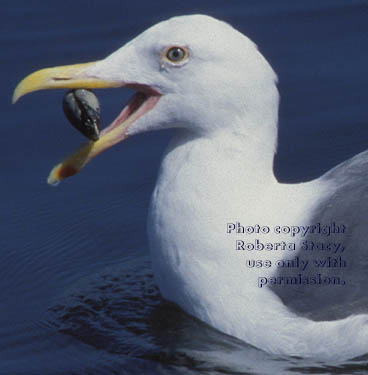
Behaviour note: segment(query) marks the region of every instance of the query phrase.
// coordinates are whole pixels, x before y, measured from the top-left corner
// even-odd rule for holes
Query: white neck
[[[262,223],[264,212],[261,205],[267,206],[270,202],[268,194],[277,183],[273,173],[274,138],[271,131],[269,138],[260,139],[244,133],[234,120],[224,131],[220,130],[208,136],[199,137],[188,131],[179,130],[166,151],[161,166],[157,184],[152,197],[148,226],[156,278],[163,295],[183,306],[190,302],[177,300],[183,296],[187,299],[190,288],[186,279],[187,272],[194,273],[206,277],[202,266],[221,267],[227,262],[231,265],[236,254],[233,239],[226,234],[227,223],[235,220],[243,220],[249,223]],[[210,282],[212,278],[207,274],[208,280],[202,279],[198,284]],[[224,247],[216,246],[216,242],[222,244],[229,243]],[[253,280],[255,275],[249,275]],[[185,289],[180,293],[179,288]]]

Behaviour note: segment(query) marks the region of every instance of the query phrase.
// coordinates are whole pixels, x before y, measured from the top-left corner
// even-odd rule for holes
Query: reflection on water
[[[84,281],[83,286],[79,285],[78,290],[65,296],[54,306],[49,309],[46,320],[49,329],[72,338],[98,350],[109,353],[115,362],[119,364],[119,359],[126,356],[149,362],[156,368],[160,367],[160,373],[170,373],[173,368],[184,374],[228,374],[321,373],[357,373],[368,370],[367,358],[343,364],[316,363],[298,358],[281,358],[267,354],[240,341],[217,331],[186,314],[176,306],[162,299],[153,281],[153,277],[150,271],[150,262],[146,257],[108,270]]]

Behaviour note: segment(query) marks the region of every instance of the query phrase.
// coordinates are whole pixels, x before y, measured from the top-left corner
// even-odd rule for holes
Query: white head
[[[111,125],[103,131],[100,140],[96,142],[85,162],[100,152],[130,135],[152,130],[167,128],[184,128],[200,136],[209,136],[223,130],[236,132],[254,139],[260,139],[262,134],[268,133],[274,146],[276,142],[276,130],[278,106],[277,78],[271,67],[260,53],[254,43],[226,23],[205,15],[192,15],[172,18],[150,28],[103,60],[93,63],[66,67],[47,69],[27,77],[16,90],[15,98],[36,89],[60,87],[131,87],[145,95],[136,96]]]
[[[172,18],[155,25],[147,30],[92,68],[88,73],[107,80],[126,82],[134,82],[151,87],[163,95],[155,109],[132,125],[128,132],[132,134],[154,129],[177,127],[183,127],[201,133],[214,131],[227,125],[216,121],[220,118],[229,118],[229,113],[240,113],[255,120],[259,115],[268,117],[277,113],[278,97],[276,86],[277,77],[254,43],[245,36],[226,23],[205,15],[192,15]],[[173,62],[168,59],[167,54],[173,46],[185,50],[184,59]]]

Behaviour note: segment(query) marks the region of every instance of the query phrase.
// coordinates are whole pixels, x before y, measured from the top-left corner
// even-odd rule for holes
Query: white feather
[[[154,273],[162,295],[180,306],[187,312],[225,333],[235,336],[261,349],[278,354],[333,359],[349,358],[367,353],[368,333],[368,315],[364,314],[327,322],[317,322],[298,316],[286,308],[278,297],[268,288],[258,288],[258,276],[272,276],[276,268],[251,269],[245,266],[246,259],[268,259],[272,261],[288,256],[287,252],[235,251],[234,237],[226,233],[227,223],[238,221],[247,225],[309,225],[314,209],[336,189],[333,183],[323,179],[296,185],[279,184],[273,173],[273,160],[276,149],[279,95],[276,86],[277,78],[271,67],[250,40],[227,24],[207,16],[195,15],[172,18],[149,29],[96,66],[93,73],[98,76],[121,81],[134,81],[154,87],[164,94],[154,109],[131,126],[130,134],[165,128],[176,128],[176,134],[164,155],[150,206],[148,228]],[[171,45],[187,47],[189,51],[189,59],[177,67],[162,60],[162,52]],[[258,234],[246,236],[250,242],[257,238],[266,242],[288,241],[289,237],[272,234],[262,236]]]

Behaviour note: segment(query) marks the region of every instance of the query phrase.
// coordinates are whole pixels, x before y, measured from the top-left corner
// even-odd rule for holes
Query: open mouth
[[[61,88],[76,89],[117,88],[125,87],[130,88],[136,91],[132,98],[113,122],[98,134],[98,125],[94,124],[93,121],[96,116],[92,113],[90,118],[86,107],[79,108],[83,113],[79,116],[78,110],[73,109],[72,102],[78,97],[72,98],[67,100],[67,105],[73,115],[77,115],[76,118],[77,125],[73,124],[80,130],[84,127],[82,133],[86,135],[86,128],[90,125],[83,121],[85,115],[92,121],[92,127],[97,126],[97,130],[94,130],[95,134],[92,133],[91,140],[53,168],[48,178],[48,184],[56,184],[65,178],[76,174],[93,158],[107,149],[122,141],[128,137],[128,129],[133,123],[153,109],[161,98],[162,94],[153,88],[147,85],[134,82],[122,82],[117,79],[105,79],[98,76],[98,68],[96,75],[93,71],[100,62],[95,62],[42,69],[31,74],[24,78],[17,86],[14,91],[13,98],[13,104],[21,97],[31,92],[40,90]],[[92,111],[95,109],[92,104]]]
[[[107,127],[101,131],[101,137],[117,128],[118,127],[122,126],[124,131],[120,136],[123,135],[127,138],[126,130],[131,124],[154,108],[161,96],[158,92],[146,86],[135,84],[129,84],[124,86],[130,88],[137,90],[137,91],[114,121]]]
[[[161,96],[158,92],[146,86],[134,84],[130,85],[124,85],[124,87],[133,88],[138,90],[112,123],[101,131],[100,138],[96,141],[89,141],[75,152],[68,157],[62,162],[54,167],[50,173],[47,182],[52,185],[56,185],[62,180],[76,174],[92,159],[107,149],[124,140],[128,137],[127,131],[130,126],[141,117],[145,115],[155,107]]]

